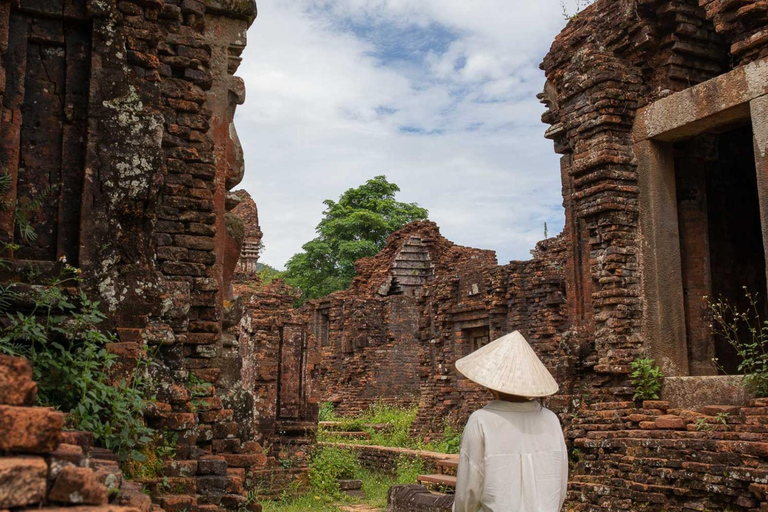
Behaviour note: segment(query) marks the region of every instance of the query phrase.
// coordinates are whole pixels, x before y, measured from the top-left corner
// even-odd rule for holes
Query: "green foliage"
[[[322,402],[319,407],[318,420],[322,422],[323,421],[334,421],[337,419],[335,415],[333,403],[331,402]]]
[[[276,279],[283,279],[284,275],[284,272],[278,270],[271,266],[266,264],[258,263],[257,266],[257,270],[261,283],[265,285],[269,284]]]
[[[428,445],[428,449],[441,453],[454,454],[458,454],[460,451],[462,432],[456,429],[450,423],[446,422],[444,429],[442,438]]]
[[[768,397],[768,321],[761,318],[760,308],[757,294],[753,294],[743,287],[746,299],[749,306],[742,310],[723,299],[708,303],[712,316],[712,324],[713,334],[724,340],[734,348],[741,360],[737,368],[738,372],[744,375],[744,384],[759,397]]]
[[[77,294],[65,292],[65,286],[79,285],[79,270],[64,263],[60,274],[47,285],[35,287],[23,297],[24,302],[31,304],[29,312],[9,311],[10,300],[0,300],[0,313],[6,316],[6,325],[0,332],[0,353],[27,358],[33,366],[34,378],[38,384],[38,404],[44,406],[51,406],[71,414],[71,420],[74,427],[92,432],[101,445],[116,452],[124,459],[144,460],[146,456],[137,449],[153,440],[154,431],[144,425],[142,412],[145,404],[143,390],[147,383],[142,368],[136,368],[129,381],[111,382],[108,373],[117,357],[107,351],[106,346],[113,339],[99,330],[98,325],[106,318],[98,308],[98,303],[91,300],[82,291]]]
[[[694,427],[695,427],[697,431],[711,431],[713,427],[709,424],[705,418],[698,418],[694,423]]]
[[[374,256],[383,248],[389,235],[409,222],[426,219],[429,211],[413,203],[403,203],[395,200],[395,194],[401,190],[396,184],[388,182],[385,176],[377,176],[358,187],[347,190],[337,202],[326,200],[324,216],[316,228],[318,236],[303,246],[303,252],[294,255],[286,265],[285,280],[289,284],[302,290],[302,300],[322,297],[348,286],[355,274],[354,263],[360,258]]]
[[[411,436],[411,427],[416,417],[418,406],[405,407],[393,406],[380,401],[373,404],[362,414],[354,418],[343,418],[336,416],[331,403],[321,404],[320,421],[339,421],[340,425],[333,428],[319,428],[318,433],[318,441],[405,448],[410,449],[420,449],[452,454],[459,453],[462,433],[449,423],[445,424],[442,436],[427,443],[419,437]],[[355,432],[366,432],[370,433],[370,439],[352,439],[335,435],[334,431]]]
[[[647,358],[639,358],[631,363],[632,373],[631,372],[632,384],[635,390],[633,400],[655,400],[659,399],[660,394],[663,382],[663,374],[653,359]]]
[[[357,457],[354,452],[333,447],[320,447],[313,454],[309,467],[309,483],[314,492],[336,497],[341,496],[337,480],[354,478],[360,467]]]
[[[424,461],[421,458],[409,456],[405,454],[401,454],[396,461],[396,470],[397,482],[400,484],[415,484],[418,476],[425,473]]]
[[[156,433],[151,441],[141,446],[138,450],[143,456],[140,460],[134,457],[129,458],[124,465],[123,470],[127,478],[135,479],[152,479],[160,476],[164,467],[164,461],[171,459],[175,456],[175,449],[179,436],[175,433],[166,433],[164,434]]]
[[[410,407],[401,407],[393,406],[380,402],[371,405],[367,411],[355,418],[341,418],[334,416],[325,416],[331,419],[322,421],[340,421],[341,425],[335,429],[348,432],[366,432],[370,433],[370,439],[354,439],[342,438],[334,435],[334,430],[321,428],[318,432],[319,441],[337,442],[417,449],[424,447],[424,443],[419,439],[410,437],[410,428],[415,419],[418,408],[416,406]],[[374,426],[384,426],[384,428],[374,428]]]
[[[574,11],[570,10],[565,0],[561,0],[560,5],[561,5],[563,18],[569,21],[573,21],[577,19],[580,12],[587,7],[595,2],[595,0],[573,0],[574,7]]]

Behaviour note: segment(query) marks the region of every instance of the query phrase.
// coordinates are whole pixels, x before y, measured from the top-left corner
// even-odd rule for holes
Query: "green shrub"
[[[743,287],[746,299],[749,306],[743,311],[736,306],[731,305],[727,300],[721,299],[709,303],[709,308],[712,314],[712,326],[713,334],[720,337],[734,348],[741,360],[737,368],[738,372],[744,375],[744,384],[759,397],[768,397],[768,320],[762,320],[757,294],[753,294]]]
[[[335,415],[333,403],[331,402],[324,402],[320,404],[319,409],[318,417],[319,421],[333,421],[337,419]]]
[[[396,470],[397,482],[400,484],[412,484],[416,483],[416,478],[425,472],[424,463],[422,459],[418,457],[413,457],[403,454],[398,457],[396,464]]]
[[[63,262],[61,273],[47,285],[34,287],[21,298],[12,285],[0,290],[0,314],[6,315],[6,325],[0,332],[0,353],[27,358],[32,363],[34,378],[38,384],[38,405],[50,406],[71,414],[72,427],[91,431],[100,445],[119,454],[123,460],[130,458],[141,460],[147,458],[138,448],[154,440],[154,431],[143,424],[144,396],[143,392],[146,382],[141,368],[136,368],[133,375],[116,383],[111,382],[109,372],[117,358],[105,348],[114,339],[98,329],[98,325],[105,320],[98,303],[91,300],[81,290],[78,294],[66,293],[64,288],[80,285],[79,271]],[[28,312],[9,312],[10,305],[19,300],[32,305]]]
[[[355,452],[332,447],[320,447],[313,454],[309,467],[309,484],[315,492],[332,496],[340,496],[338,480],[343,479],[353,479],[360,469],[360,465]]]
[[[444,428],[443,435],[441,439],[428,445],[428,449],[441,453],[458,454],[460,451],[462,432],[455,429],[450,423],[446,422]]]
[[[632,372],[631,374],[634,390],[633,400],[659,400],[663,382],[663,374],[653,359],[647,358],[639,358],[631,363]]]

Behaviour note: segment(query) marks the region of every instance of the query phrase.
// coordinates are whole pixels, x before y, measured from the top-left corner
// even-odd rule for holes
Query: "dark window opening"
[[[316,327],[316,336],[320,345],[321,346],[325,347],[329,345],[330,316],[328,311],[319,311],[318,313]]]
[[[473,352],[487,345],[490,341],[489,326],[484,326],[469,329],[465,329],[463,333],[464,337],[468,342],[472,352]]]

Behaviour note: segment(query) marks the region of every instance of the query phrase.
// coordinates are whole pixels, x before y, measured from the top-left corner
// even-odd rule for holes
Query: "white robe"
[[[472,414],[463,433],[454,506],[454,512],[560,512],[566,496],[568,473],[568,456],[561,425],[556,415],[535,401],[520,403],[494,401]]]

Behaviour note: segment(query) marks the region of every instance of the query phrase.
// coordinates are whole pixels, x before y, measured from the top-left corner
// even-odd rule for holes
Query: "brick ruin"
[[[318,363],[313,384],[320,400],[333,402],[336,412],[347,415],[358,414],[377,401],[401,405],[419,404],[415,432],[423,434],[442,432],[447,420],[454,427],[463,425],[470,413],[488,400],[488,394],[453,369],[455,361],[514,328],[522,331],[537,347],[544,360],[563,381],[572,377],[572,364],[559,336],[567,327],[564,267],[566,246],[562,237],[541,241],[533,252],[533,260],[498,266],[494,252],[458,246],[443,237],[434,222],[414,222],[390,236],[384,249],[375,257],[360,260],[356,265],[357,275],[348,289],[318,300],[309,301],[302,309],[311,321],[309,327],[315,337]]]
[[[232,209],[232,213],[241,219],[243,224],[243,236],[242,247],[235,271],[237,281],[247,280],[254,277],[258,271],[257,266],[261,250],[263,234],[259,224],[258,209],[256,203],[247,191],[243,190],[239,190],[232,193],[232,199],[237,198],[240,202]]]
[[[521,329],[561,384],[561,392],[547,402],[562,417],[573,452],[570,510],[768,510],[767,401],[746,395],[737,378],[718,375],[713,356],[731,372],[736,362],[728,346],[711,334],[703,296],[723,296],[739,304],[742,284],[765,295],[768,218],[765,149],[768,145],[768,10],[763,2],[740,0],[599,0],[565,27],[544,61],[547,134],[561,158],[566,225],[562,235],[538,243],[531,260],[498,266],[493,252],[457,246],[442,237],[433,222],[415,223],[392,235],[380,255],[360,261],[351,288],[293,310],[294,291],[279,282],[261,283],[255,275],[261,236],[255,204],[247,195],[231,192],[243,176],[242,153],[232,121],[236,106],[244,100],[244,83],[234,76],[256,8],[251,0],[0,0],[0,165],[11,178],[8,204],[42,201],[31,220],[39,238],[16,251],[10,269],[0,269],[0,282],[35,286],[58,271],[62,257],[83,270],[84,287],[103,304],[118,340],[109,347],[125,366],[149,353],[156,354],[157,402],[146,411],[150,425],[178,433],[177,460],[166,462],[160,478],[142,482],[165,510],[212,511],[245,507],[247,491],[264,484],[278,490],[295,481],[303,482],[320,399],[334,401],[339,412],[353,415],[377,400],[420,406],[414,431],[427,435],[441,431],[446,420],[459,424],[489,397],[453,370],[455,360],[502,334]],[[31,407],[31,394],[13,400],[0,396],[1,453],[0,491],[26,478],[29,493],[5,508],[51,503],[61,458],[77,489],[92,488],[95,504],[107,506],[90,470],[112,480],[122,477],[83,434],[62,433],[57,414]],[[663,400],[638,404],[631,401],[630,363],[644,354],[657,359],[666,376]],[[411,487],[393,501],[438,511],[450,505]],[[22,362],[2,360],[1,368],[19,374],[10,389],[33,389]],[[1,239],[19,240],[11,210],[0,210]],[[20,421],[39,416],[41,429],[22,439],[12,435]],[[193,405],[188,384],[190,374],[213,385]],[[140,497],[122,504],[147,512],[153,505]]]
[[[254,0],[1,0],[0,7],[0,164],[12,186],[3,203],[22,206],[38,201],[43,206],[31,214],[31,224],[39,236],[14,252],[10,268],[0,271],[0,281],[21,287],[39,285],[58,273],[63,259],[82,270],[85,291],[102,305],[109,318],[105,328],[117,334],[117,341],[108,347],[127,369],[151,353],[157,400],[146,412],[147,423],[156,428],[177,433],[176,460],[166,464],[158,478],[141,482],[165,510],[209,511],[260,507],[246,500],[246,493],[256,487],[258,476],[272,461],[257,442],[263,439],[256,407],[259,384],[253,375],[248,343],[239,341],[244,302],[234,298],[232,280],[243,243],[250,248],[261,232],[248,229],[232,210],[243,200],[230,192],[241,181],[245,165],[233,121],[236,106],[244,101],[245,84],[235,76],[246,41],[246,31],[257,15]],[[12,207],[0,210],[0,235],[3,241],[20,241]],[[190,377],[212,384],[202,396],[190,396]],[[59,438],[53,441],[33,453],[54,451]],[[2,437],[17,425],[0,422]],[[36,499],[2,506],[28,506],[44,500]],[[11,478],[0,486],[19,484]]]
[[[454,372],[453,363],[474,347],[516,328],[524,332],[562,386],[547,404],[561,415],[573,450],[570,510],[631,510],[641,505],[656,510],[768,510],[765,482],[768,466],[765,420],[766,400],[753,400],[736,377],[724,376],[712,359],[733,374],[738,362],[730,346],[712,334],[705,298],[722,297],[744,309],[743,286],[761,295],[758,310],[765,315],[768,196],[765,159],[768,85],[768,9],[759,1],[599,0],[573,20],[557,38],[542,65],[548,80],[540,98],[548,108],[542,119],[561,159],[566,224],[561,236],[539,243],[530,261],[497,266],[493,260],[454,265],[428,276],[409,315],[399,325],[408,327],[408,342],[419,345],[419,413],[416,432],[438,432],[445,417],[460,422],[488,398]],[[376,387],[377,371],[413,346],[390,347],[365,360],[366,346],[397,339],[385,313],[391,299],[374,295],[398,282],[393,256],[403,245],[403,234],[397,234],[379,258],[364,263],[358,282],[348,290],[313,304],[312,330],[333,349],[320,352],[321,400],[338,396],[347,412],[373,399],[364,394]],[[662,401],[634,404],[629,364],[641,356],[654,357],[666,376]],[[417,491],[420,510],[436,510]],[[411,375],[413,361],[401,365]],[[375,260],[378,270],[364,268]]]
[[[313,350],[318,361],[313,385],[320,399],[334,403],[336,412],[346,415],[358,414],[379,401],[391,404],[408,405],[418,403],[421,385],[420,338],[422,302],[429,296],[432,282],[439,278],[454,274],[461,265],[482,267],[496,264],[494,253],[455,245],[441,236],[435,223],[429,222],[416,222],[391,235],[384,249],[376,257],[361,259],[356,264],[356,276],[347,290],[336,292],[323,299],[309,301],[300,309],[310,321],[309,328],[317,342]]]

